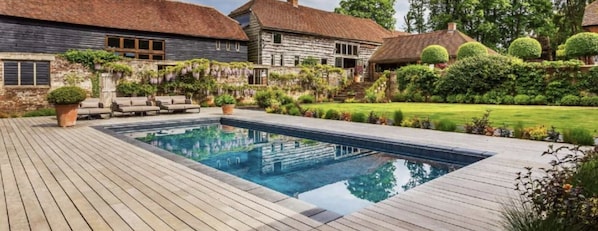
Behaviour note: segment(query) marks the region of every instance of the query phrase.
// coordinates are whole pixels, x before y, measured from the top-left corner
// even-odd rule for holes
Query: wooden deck
[[[463,168],[389,199],[326,224],[316,221],[296,212],[246,192],[223,182],[108,135],[90,127],[92,125],[219,116],[218,111],[207,108],[200,113],[122,118],[114,118],[106,120],[79,121],[77,126],[63,129],[55,126],[55,119],[48,117],[8,119],[0,119],[0,230],[500,230],[499,215],[501,204],[514,194],[512,190],[514,174],[526,166],[541,166],[548,162],[539,155],[547,148],[548,143],[401,128],[273,115],[258,112],[237,110],[235,117],[271,123],[290,124],[306,127],[358,134],[373,134],[377,136],[428,145],[436,144],[497,152],[495,156]]]

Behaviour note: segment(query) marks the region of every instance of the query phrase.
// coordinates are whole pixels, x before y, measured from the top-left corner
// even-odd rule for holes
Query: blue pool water
[[[434,179],[460,167],[441,163],[417,160],[396,155],[377,152],[341,145],[319,142],[311,140],[280,135],[254,130],[239,128],[218,124],[204,124],[193,127],[177,128],[167,128],[146,132],[129,133],[128,135],[142,141],[217,169],[256,183],[331,211],[345,215]]]

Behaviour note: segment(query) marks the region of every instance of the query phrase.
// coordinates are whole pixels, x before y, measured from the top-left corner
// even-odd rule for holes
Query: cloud
[[[206,6],[214,7],[224,14],[227,15],[232,11],[237,8],[249,1],[250,0],[182,0],[180,1],[198,4]],[[339,5],[340,0],[299,0],[300,5],[306,6],[327,11],[333,11],[335,7]],[[395,7],[396,12],[395,16],[397,23],[395,26],[395,28],[399,29],[404,27],[404,22],[403,17],[407,12],[409,8],[408,0],[397,0]]]

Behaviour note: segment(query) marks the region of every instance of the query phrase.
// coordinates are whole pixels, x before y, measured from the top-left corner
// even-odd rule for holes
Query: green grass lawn
[[[400,109],[403,113],[405,118],[416,116],[425,118],[428,117],[433,121],[437,121],[443,119],[448,119],[460,125],[470,122],[472,117],[481,117],[487,109],[491,109],[490,120],[495,127],[506,125],[511,129],[517,122],[521,122],[527,127],[542,125],[549,127],[554,126],[557,130],[561,131],[567,128],[584,128],[598,135],[598,108],[592,107],[535,106],[497,105],[461,104],[406,103],[386,103],[378,104],[356,103],[322,103],[318,104],[306,104],[301,106],[304,108],[322,108],[326,110],[333,108],[341,112],[363,112],[367,114],[372,111],[379,115],[383,115],[391,119],[393,112]]]

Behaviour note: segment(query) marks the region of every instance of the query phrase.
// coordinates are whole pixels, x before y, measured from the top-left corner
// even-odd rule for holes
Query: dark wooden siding
[[[233,48],[236,41],[233,41],[231,50],[227,51],[224,46],[220,50],[216,50],[215,43],[215,39],[162,34],[146,32],[131,31],[83,26],[23,19],[19,19],[10,17],[0,16],[0,52],[20,52],[43,53],[62,53],[70,49],[104,49],[105,35],[112,35],[165,40],[165,45],[166,59],[171,60],[184,60],[196,58],[205,58],[224,62],[239,61],[247,61],[247,46],[246,42],[241,42],[240,52]],[[222,45],[227,44],[224,39]]]

